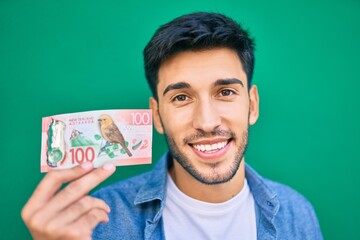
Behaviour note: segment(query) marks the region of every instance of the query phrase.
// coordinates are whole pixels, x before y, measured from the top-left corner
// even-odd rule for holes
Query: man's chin
[[[225,164],[222,162],[215,162],[209,163],[209,162],[204,164],[200,167],[196,167],[192,165],[188,164],[183,164],[185,163],[180,161],[176,160],[185,170],[189,174],[195,179],[201,183],[208,185],[222,184],[230,181],[236,174],[238,169],[238,165],[236,164],[231,168],[229,170],[229,166],[222,166]]]
[[[209,175],[205,177],[204,175],[200,174],[196,175],[192,175],[196,180],[203,184],[208,185],[216,185],[226,183],[230,181],[235,175],[235,173],[228,173],[226,174],[218,174],[209,176]]]

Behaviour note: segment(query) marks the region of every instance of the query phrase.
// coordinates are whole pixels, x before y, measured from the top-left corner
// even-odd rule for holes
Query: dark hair
[[[145,74],[154,97],[156,100],[158,97],[157,93],[158,73],[159,69],[162,63],[175,54],[179,52],[188,51],[196,51],[224,47],[232,49],[236,51],[242,64],[248,80],[248,88],[250,88],[254,65],[254,41],[249,35],[249,33],[233,20],[221,14],[213,13],[199,12],[181,16],[161,26],[156,32],[144,49],[143,53],[144,57]]]

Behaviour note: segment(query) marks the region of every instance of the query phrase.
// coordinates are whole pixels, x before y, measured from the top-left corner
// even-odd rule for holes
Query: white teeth
[[[224,148],[227,143],[227,141],[223,141],[225,142],[221,142],[213,144],[205,144],[197,145],[193,145],[193,147],[199,151],[203,151],[203,152],[207,151],[211,151],[218,150]]]

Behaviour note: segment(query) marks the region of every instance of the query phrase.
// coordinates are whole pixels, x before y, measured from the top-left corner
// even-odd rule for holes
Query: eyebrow
[[[190,84],[189,84],[185,82],[179,82],[177,83],[168,85],[163,92],[163,96],[168,92],[171,90],[181,89],[188,88],[186,89],[190,88]]]
[[[184,82],[179,82],[177,83],[171,84],[167,86],[163,92],[163,96],[168,92],[172,90],[183,89],[187,89],[191,88],[189,83]],[[240,84],[243,88],[244,86],[244,85],[242,81],[236,78],[231,78],[227,79],[219,79],[215,81],[214,86],[228,85],[235,84]]]
[[[228,85],[235,84],[240,84],[243,88],[244,86],[244,85],[242,81],[236,78],[230,78],[228,79],[217,79],[219,80],[215,81],[214,86]]]

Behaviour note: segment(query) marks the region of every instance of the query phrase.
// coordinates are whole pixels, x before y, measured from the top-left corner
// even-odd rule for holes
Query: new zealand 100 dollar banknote
[[[93,163],[94,167],[98,167],[108,162],[112,162],[118,166],[123,165],[146,164],[151,163],[152,147],[152,119],[151,110],[101,110],[95,111],[56,115],[42,118],[42,125],[41,164],[41,172],[45,172],[53,170],[71,168],[86,161]]]

